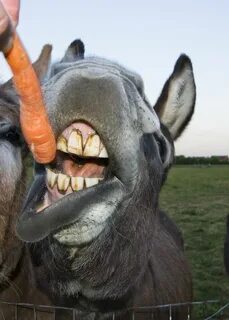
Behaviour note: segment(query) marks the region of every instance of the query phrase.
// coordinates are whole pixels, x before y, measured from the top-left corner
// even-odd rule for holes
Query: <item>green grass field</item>
[[[223,245],[225,236],[226,216],[229,212],[229,166],[214,166],[201,168],[192,166],[174,166],[170,172],[166,183],[161,193],[160,200],[160,206],[168,212],[175,220],[182,231],[184,236],[186,254],[192,267],[194,290],[194,300],[218,299],[229,300],[229,277],[226,276],[223,263]]]

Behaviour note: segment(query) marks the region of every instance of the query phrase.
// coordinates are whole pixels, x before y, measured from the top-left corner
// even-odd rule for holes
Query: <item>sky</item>
[[[197,90],[197,101],[194,115],[188,127],[175,144],[177,155],[195,156],[224,155],[229,154],[229,0],[162,0],[158,1],[150,0],[21,0],[20,22],[18,27],[18,31],[33,61],[37,58],[43,45],[50,42],[53,46],[53,60],[55,61],[62,57],[68,45],[76,38],[81,38],[85,44],[86,54],[102,56],[116,61],[140,74],[144,80],[146,94],[153,105],[156,101],[166,80],[172,72],[175,62],[181,53],[186,53],[192,60]],[[10,74],[3,59],[0,59],[0,77],[2,81],[9,78]]]

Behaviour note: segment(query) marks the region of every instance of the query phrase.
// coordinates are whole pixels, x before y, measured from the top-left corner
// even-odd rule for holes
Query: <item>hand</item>
[[[20,4],[20,0],[3,0],[1,1],[5,8],[13,23],[14,27],[16,27],[18,23],[19,16]]]
[[[11,48],[12,44],[12,39],[13,31],[12,24],[15,28],[16,27],[18,22],[20,5],[20,0],[4,0],[0,1],[0,51],[3,51],[5,54]],[[11,24],[10,22],[11,19]]]

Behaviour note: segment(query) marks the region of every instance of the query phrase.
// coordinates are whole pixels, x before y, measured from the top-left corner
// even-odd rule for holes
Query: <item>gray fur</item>
[[[75,63],[63,61],[55,66],[52,72],[52,77],[43,87],[48,114],[56,137],[73,122],[83,120],[92,125],[101,137],[109,153],[109,176],[104,182],[95,187],[68,195],[59,200],[38,215],[34,213],[33,200],[40,191],[38,181],[30,196],[18,225],[19,236],[28,241],[39,241],[30,247],[38,285],[49,294],[55,304],[74,307],[80,312],[86,313],[91,311],[91,315],[86,315],[84,319],[110,319],[112,311],[117,311],[120,315],[119,319],[130,319],[131,315],[126,313],[125,309],[142,305],[154,305],[187,301],[192,300],[192,290],[190,270],[184,255],[182,237],[176,226],[165,213],[161,212],[158,205],[159,193],[173,159],[174,153],[173,142],[169,129],[160,123],[158,116],[145,97],[143,83],[140,76],[111,61],[95,57],[91,57],[79,60],[77,56]],[[175,311],[173,319],[183,320],[187,315],[185,311]],[[162,107],[170,108],[165,96],[165,104],[156,105],[155,109],[159,115]],[[168,314],[159,313],[152,319],[168,319]],[[179,71],[175,68],[173,76]],[[62,315],[57,315],[58,319],[62,319]],[[72,61],[72,51],[70,57]]]

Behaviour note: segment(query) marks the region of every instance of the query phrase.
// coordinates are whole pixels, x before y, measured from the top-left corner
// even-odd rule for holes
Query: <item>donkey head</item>
[[[149,198],[153,208],[157,207],[158,195],[166,173],[172,162],[174,154],[173,141],[181,134],[191,118],[194,110],[195,98],[195,86],[191,61],[186,55],[181,55],[176,63],[173,73],[167,81],[156,104],[153,108],[145,96],[143,81],[139,75],[111,61],[96,57],[84,58],[84,47],[81,41],[74,41],[69,47],[63,59],[52,67],[52,77],[43,87],[49,117],[56,137],[58,141],[58,150],[56,160],[44,170],[39,166],[36,177],[25,205],[24,212],[18,224],[18,234],[26,241],[38,241],[50,235],[62,244],[79,246],[90,242],[98,236],[109,225],[108,221],[124,218],[130,208],[130,203],[135,202],[142,196],[144,202],[144,189],[149,190]]]
[[[17,215],[20,211],[23,198],[26,186],[26,178],[24,160],[28,152],[21,134],[19,123],[19,100],[15,90],[14,89],[12,80],[10,80],[0,86],[0,179],[1,183],[0,188],[0,264],[2,268],[0,275],[0,281],[5,280],[5,276],[11,272],[17,263],[21,253],[20,249],[22,246],[16,237],[15,232],[15,223]],[[51,47],[46,45],[43,49],[39,58],[34,65],[36,71],[41,80],[44,76],[48,66],[48,61],[51,51]]]

